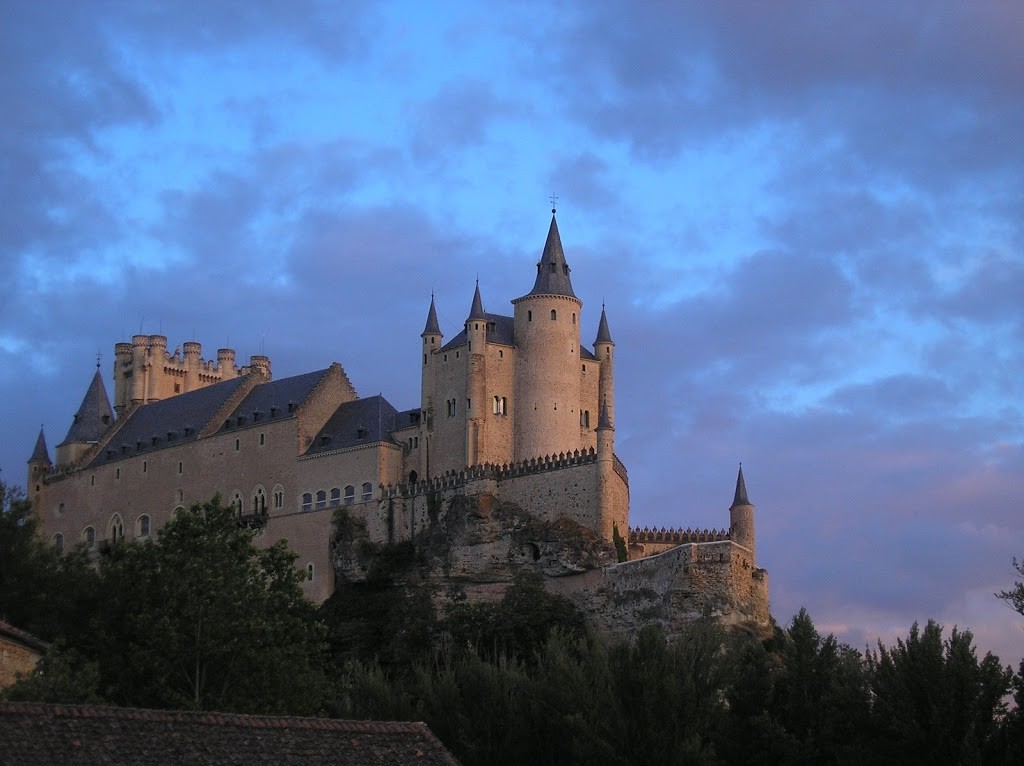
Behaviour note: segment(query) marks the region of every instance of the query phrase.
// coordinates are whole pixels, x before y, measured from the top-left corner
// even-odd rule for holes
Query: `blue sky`
[[[634,525],[723,527],[739,461],[758,511],[759,559],[769,570],[773,612],[783,623],[804,604],[818,624],[857,646],[898,635],[928,617],[973,629],[980,645],[1015,663],[1021,656],[1023,621],[991,596],[1012,582],[1011,556],[1024,556],[1024,316],[1024,6],[1014,2],[704,2],[330,3],[311,0],[253,3],[96,2],[6,3],[0,13],[0,392],[0,467],[6,480],[20,482],[41,421],[51,445],[61,441],[92,374],[97,349],[109,371],[113,344],[140,330],[168,334],[171,347],[195,337],[209,356],[228,343],[243,357],[266,349],[278,378],[341,362],[363,396],[383,392],[399,409],[417,405],[419,334],[433,290],[443,330],[453,336],[467,313],[477,275],[487,311],[510,314],[509,300],[528,291],[548,223],[549,195],[557,195],[561,235],[583,308],[584,341],[592,341],[602,300],[618,345],[616,449],[630,470]]]

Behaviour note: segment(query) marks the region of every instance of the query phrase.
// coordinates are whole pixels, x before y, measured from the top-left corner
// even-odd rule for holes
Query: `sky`
[[[1011,560],[1024,552],[1024,4],[1012,0],[701,2],[328,2],[316,0],[205,3],[5,0],[0,15],[0,477],[20,484],[41,423],[51,448],[63,439],[95,369],[97,353],[111,394],[113,345],[137,332],[167,334],[170,348],[194,338],[209,359],[221,345],[270,356],[277,379],[341,362],[361,396],[383,393],[399,410],[418,406],[420,335],[433,292],[443,332],[452,338],[468,314],[477,277],[486,311],[511,315],[511,299],[529,292],[548,226],[552,197],[582,314],[583,342],[592,344],[603,301],[616,347],[616,451],[629,469],[633,526],[725,528],[739,462],[757,515],[758,561],[768,569],[772,612],[783,625],[804,605],[820,628],[859,648],[905,635],[914,621],[970,628],[979,647],[1016,666],[1024,652],[1024,620],[992,595],[1015,581]]]

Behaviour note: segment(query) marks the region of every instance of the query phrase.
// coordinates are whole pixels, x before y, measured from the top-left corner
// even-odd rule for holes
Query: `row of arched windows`
[[[344,497],[341,489],[336,487],[331,489],[329,493],[325,490],[319,490],[315,493],[307,492],[302,495],[301,504],[301,511],[320,510],[331,507],[336,507],[342,504],[349,505],[356,501],[356,487],[348,484],[344,489]],[[364,482],[361,486],[361,492],[359,499],[362,503],[373,499],[373,485],[369,482]]]
[[[241,491],[235,490],[232,495],[231,505],[239,513],[250,513],[262,515],[266,515],[268,506],[268,497],[263,485],[257,485],[253,490],[249,504],[245,505]],[[270,502],[275,510],[283,507],[284,493],[283,486],[279,484],[274,487]]]
[[[105,542],[113,543],[125,539],[125,527],[123,519],[119,513],[115,513],[111,517],[107,525]],[[151,531],[151,520],[149,515],[141,514],[136,519],[134,537],[138,539],[149,538]],[[81,540],[91,550],[95,548],[98,542],[96,528],[90,525],[82,529]],[[65,540],[63,533],[57,533],[51,539],[60,554],[64,552]]]

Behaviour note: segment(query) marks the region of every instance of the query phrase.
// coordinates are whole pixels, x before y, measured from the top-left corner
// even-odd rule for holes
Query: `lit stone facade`
[[[100,553],[113,542],[150,537],[180,509],[219,495],[238,509],[240,521],[259,527],[258,541],[268,544],[285,537],[310,578],[304,586],[309,597],[321,602],[333,592],[336,563],[331,519],[340,507],[365,530],[370,542],[382,544],[419,539],[437,520],[430,503],[468,495],[514,505],[544,523],[570,522],[599,544],[627,543],[632,557],[650,556],[695,539],[667,542],[629,528],[629,484],[625,467],[614,453],[614,344],[603,307],[592,348],[582,344],[583,302],[574,294],[557,224],[553,215],[531,291],[512,300],[512,316],[485,312],[478,284],[461,330],[446,343],[432,298],[420,342],[421,401],[418,407],[399,412],[383,396],[360,398],[340,365],[274,381],[269,358],[255,355],[246,366],[236,368],[234,351],[220,348],[216,362],[203,360],[196,341],[168,353],[166,336],[140,335],[115,347],[113,408],[98,369],[53,464],[42,432],[29,462],[29,492],[49,538],[65,547],[81,542]],[[732,510],[749,568],[753,567],[753,506]],[[724,532],[714,542],[736,545]]]

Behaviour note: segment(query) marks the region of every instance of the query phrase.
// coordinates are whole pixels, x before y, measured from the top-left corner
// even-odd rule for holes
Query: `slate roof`
[[[227,400],[245,381],[245,377],[239,377],[165,399],[136,407],[127,417],[127,421],[92,461],[91,466],[106,464],[171,445],[176,445],[198,439],[199,433]],[[155,436],[158,443],[152,444]],[[169,440],[168,433],[173,433]]]
[[[477,281],[469,315],[467,320],[480,319],[486,319],[486,315],[483,309],[481,296],[479,286],[479,282]]]
[[[742,464],[740,464],[737,480],[733,503],[731,507],[732,508],[743,505],[750,505],[745,484],[745,482],[742,470]]]
[[[59,446],[75,443],[96,443],[112,425],[114,421],[114,414],[110,404],[100,371],[97,369],[78,410],[74,416],[73,422],[64,440]]]
[[[304,402],[327,373],[329,368],[259,384],[252,389],[232,412],[228,419],[234,421],[233,426],[244,425],[290,417],[288,404],[298,405]],[[242,424],[237,423],[239,416],[245,420]]]
[[[259,766],[266,764],[289,766],[407,766],[458,766],[457,762],[424,723],[367,721],[152,710],[92,706],[27,703],[0,703],[0,761],[7,766],[49,766],[53,764],[130,764],[134,766],[224,764],[231,766]]]
[[[52,465],[49,455],[43,428],[41,427],[33,452],[28,461],[29,463],[36,462],[42,462],[48,465]]]
[[[392,442],[391,433],[396,429],[397,410],[382,396],[378,395],[344,403],[340,405],[311,443],[305,454],[309,455],[384,441]]]
[[[439,326],[434,298],[431,294],[431,301],[425,326],[423,333],[421,335],[437,334],[440,335],[441,331]]]
[[[419,408],[414,408],[408,410],[397,412],[395,418],[395,430],[417,426],[420,422],[421,412]]]
[[[570,270],[566,262],[554,213],[553,214],[541,258],[537,265],[537,276],[533,288],[528,295],[561,295],[575,298],[570,279]]]
[[[29,633],[19,629],[0,619],[0,636],[7,638],[37,652],[44,652],[49,648],[49,644]],[[0,753],[2,753],[2,746],[0,746]]]
[[[514,346],[514,319],[511,317],[488,313],[484,313],[484,317],[487,323],[487,329],[486,338],[487,342],[510,346]],[[467,341],[467,335],[464,327],[463,330],[442,347],[442,351],[466,345]]]
[[[595,345],[599,343],[613,343],[610,333],[604,306],[602,304],[602,309],[597,336],[595,340]]]

